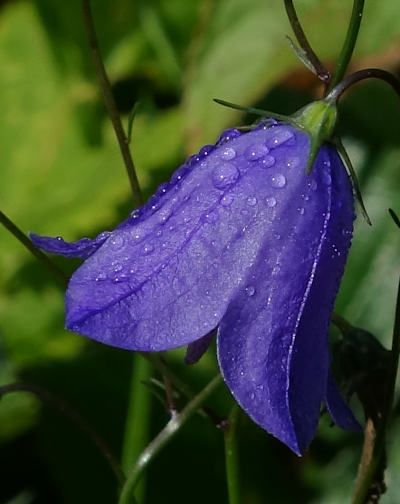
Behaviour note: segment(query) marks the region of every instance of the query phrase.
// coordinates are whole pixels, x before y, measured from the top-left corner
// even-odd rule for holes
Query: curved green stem
[[[226,474],[229,502],[229,504],[240,504],[239,466],[238,446],[237,437],[237,432],[238,422],[240,414],[240,407],[235,403],[230,413],[228,419],[228,424],[224,434],[225,456]]]
[[[133,491],[147,466],[153,461],[155,457],[173,438],[184,424],[197,410],[202,404],[213,392],[222,380],[221,376],[217,374],[208,384],[193,400],[191,400],[181,412],[173,415],[167,424],[164,428],[145,449],[137,460],[135,464],[127,478],[126,482],[122,489],[119,500],[119,504],[130,504],[134,501],[132,499]]]
[[[400,281],[399,283],[397,296],[395,320],[392,340],[391,355],[391,365],[388,374],[386,387],[385,402],[380,421],[376,432],[376,436],[373,440],[373,452],[369,462],[368,467],[364,473],[362,478],[358,483],[352,502],[352,504],[364,504],[369,490],[374,479],[375,475],[381,464],[385,446],[385,441],[388,424],[393,403],[395,388],[399,362],[400,348]],[[364,464],[362,460],[360,465]]]
[[[293,4],[293,0],[284,0],[286,12],[293,31],[299,44],[301,49],[300,51],[295,47],[290,38],[289,41],[296,53],[307,67],[315,73],[322,82],[329,83],[331,77],[329,72],[317,56],[311,47],[299,21],[296,11]]]
[[[400,98],[400,80],[391,73],[387,71],[375,68],[368,68],[353,73],[345,78],[337,85],[332,89],[326,97],[327,101],[336,102],[345,91],[351,86],[360,81],[372,78],[381,80],[389,84],[398,95]]]
[[[362,18],[365,0],[354,0],[352,13],[345,40],[340,53],[337,64],[327,91],[328,93],[343,79],[354,50],[356,43]]]

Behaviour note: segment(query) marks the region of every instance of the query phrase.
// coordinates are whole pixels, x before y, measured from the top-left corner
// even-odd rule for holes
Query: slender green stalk
[[[240,496],[239,473],[239,458],[238,453],[237,430],[240,411],[239,405],[235,404],[232,409],[228,418],[228,425],[224,433],[225,455],[226,474],[229,502],[229,504],[241,504]]]
[[[125,485],[123,486],[119,500],[119,504],[131,504],[133,492],[138,482],[144,471],[153,460],[158,453],[168,444],[179,431],[186,422],[198,409],[207,398],[213,393],[216,388],[222,381],[221,376],[217,374],[200,393],[193,398],[180,413],[173,415],[165,427],[154,439],[141,454],[128,476]]]
[[[126,417],[121,463],[124,472],[126,475],[148,442],[151,408],[151,396],[147,388],[143,385],[142,381],[148,381],[151,375],[152,366],[149,361],[143,359],[139,353],[135,353],[132,362],[132,371],[128,402],[128,409]],[[139,502],[144,503],[146,487],[142,480],[136,491],[136,497]]]
[[[317,75],[319,79],[327,84],[330,80],[330,73],[319,59],[309,43],[300,23],[295,9],[293,4],[293,0],[284,0],[286,12],[293,31],[301,48],[300,52],[295,46],[289,37],[289,41],[293,48],[295,49],[296,53],[307,67],[313,71]]]
[[[328,88],[327,92],[329,92],[343,79],[352,56],[356,43],[362,18],[365,0],[354,0],[352,12],[350,21],[345,40],[340,53],[337,64]]]
[[[68,281],[68,277],[50,258],[34,245],[32,241],[5,215],[1,210],[0,213],[0,220],[1,224],[13,234],[21,244],[33,254],[42,264],[55,278],[62,287],[66,287]]]
[[[326,101],[336,102],[347,89],[356,83],[371,78],[378,79],[383,81],[390,85],[400,98],[400,80],[393,74],[387,71],[375,68],[368,68],[353,73],[346,77],[332,89],[326,97]]]
[[[116,458],[106,443],[97,433],[87,421],[74,409],[67,403],[48,391],[34,384],[23,382],[14,383],[0,386],[0,398],[6,394],[19,391],[27,392],[34,395],[44,403],[49,404],[56,409],[65,417],[69,419],[73,423],[81,430],[86,433],[102,454],[114,473],[120,485],[123,485],[125,478]]]
[[[400,281],[399,283],[397,296],[395,320],[392,340],[391,355],[391,366],[388,375],[385,398],[385,404],[382,412],[382,416],[377,429],[376,436],[373,440],[373,452],[367,469],[358,484],[355,493],[353,497],[352,504],[365,504],[365,500],[376,473],[381,463],[384,451],[386,434],[391,411],[392,409],[399,361],[400,349]],[[360,466],[364,465],[362,459]]]
[[[142,204],[142,199],[139,185],[133,160],[129,149],[128,140],[124,130],[122,124],[116,105],[109,79],[105,70],[98,43],[91,10],[90,0],[81,0],[82,11],[93,62],[95,67],[103,99],[115,132],[131,186],[135,206]]]

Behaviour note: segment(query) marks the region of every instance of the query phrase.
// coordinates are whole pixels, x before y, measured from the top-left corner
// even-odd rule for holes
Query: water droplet
[[[226,160],[224,161],[229,161],[235,158],[236,156],[236,150],[230,147],[227,147],[223,149],[220,155],[222,159]]]
[[[304,194],[303,193],[302,197],[304,200],[305,201],[309,201],[310,197],[308,195]]]
[[[241,134],[239,130],[235,129],[228,129],[222,133],[219,139],[217,144],[220,145],[221,145],[231,140],[240,136]]]
[[[118,249],[122,247],[124,243],[124,240],[122,236],[117,235],[113,237],[112,237],[111,241],[110,239],[111,244],[114,249]]]
[[[275,163],[275,157],[271,156],[272,155],[268,155],[262,160],[261,165],[264,168],[268,168],[272,167]]]
[[[331,184],[331,175],[327,172],[323,172],[322,177],[323,183],[328,186],[332,185]]]
[[[297,209],[301,216],[302,215],[305,213],[305,209],[302,207],[300,207]]]
[[[116,273],[122,270],[123,269],[122,265],[118,264],[114,267],[114,272]]]
[[[255,206],[257,203],[257,198],[253,196],[251,196],[247,198],[247,205],[251,206]]]
[[[254,286],[249,286],[245,288],[246,294],[251,297],[254,296],[255,292],[255,290]]]
[[[58,241],[63,241],[63,238],[61,236],[57,236],[56,239]]]
[[[271,208],[276,206],[277,202],[276,198],[274,197],[270,197],[266,199],[267,206]]]
[[[294,138],[293,132],[287,127],[278,127],[271,130],[273,135],[265,141],[266,145],[271,148],[275,148],[281,145]]]
[[[278,174],[273,175],[271,178],[271,185],[276,188],[283,188],[286,184],[286,177],[283,175],[278,173]]]
[[[262,144],[256,144],[247,148],[244,153],[244,157],[249,161],[255,161],[267,155],[269,151],[268,147]]]
[[[255,398],[255,393],[253,392],[251,393],[250,394],[250,400],[254,400]]]
[[[149,254],[154,251],[154,245],[152,244],[146,244],[143,249],[144,254]]]
[[[298,157],[294,157],[294,158],[289,159],[287,163],[287,167],[292,168],[298,167],[300,160]]]
[[[160,228],[156,233],[157,236],[161,236],[163,233],[163,232]]]
[[[234,198],[232,194],[226,194],[222,197],[221,201],[221,205],[222,205],[226,207],[231,205],[234,199]]]
[[[310,187],[314,192],[317,188],[317,184],[315,180],[310,180],[312,181],[308,182],[308,187]]]
[[[239,177],[239,171],[236,166],[230,163],[222,163],[224,164],[217,165],[214,170],[212,174],[212,182],[216,188],[222,190],[226,189],[235,183]]]

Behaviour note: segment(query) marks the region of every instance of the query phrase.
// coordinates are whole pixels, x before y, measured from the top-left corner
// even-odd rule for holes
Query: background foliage
[[[135,101],[140,100],[131,145],[143,191],[146,197],[190,154],[203,144],[214,142],[223,128],[241,124],[251,119],[212,103],[213,96],[282,113],[294,111],[320,93],[317,82],[301,67],[283,37],[290,32],[282,2],[275,0],[98,0],[93,3],[94,17],[104,58],[124,124]],[[129,187],[115,138],[100,98],[83,29],[79,1],[0,1],[0,207],[24,230],[74,239],[114,227],[132,208]],[[0,384],[23,378],[39,384],[73,404],[120,455],[132,359],[129,352],[108,348],[63,330],[63,295],[50,276],[5,230],[0,228]],[[360,216],[348,265],[336,309],[356,325],[372,331],[383,343],[389,340],[393,322],[400,235],[387,213],[388,206],[399,212],[400,169],[399,104],[390,89],[379,83],[364,83],[343,100],[340,128],[360,178],[365,201],[374,225],[370,229]],[[113,475],[89,440],[63,417],[25,393],[5,396],[0,403],[0,501],[8,504],[114,502],[116,487]],[[242,474],[244,502],[254,504],[266,502],[328,504],[346,502],[351,491],[362,439],[330,427],[327,418],[322,418],[319,434],[307,455],[300,460],[245,418],[240,425]],[[151,467],[147,481],[147,502],[226,502],[222,437],[210,422],[197,416]],[[398,0],[368,1],[352,68],[379,66],[395,72],[399,69],[400,32]],[[333,63],[340,47],[352,4],[346,0],[304,0],[296,3],[305,29],[322,60]],[[180,350],[166,356],[171,365],[198,389],[217,369],[212,351],[194,368],[184,368]],[[389,490],[381,502],[388,504],[400,502],[400,484],[394,476],[400,469],[400,436],[390,444]],[[167,420],[167,413],[153,400],[150,431],[154,435]],[[223,391],[214,400],[215,409],[225,415],[229,404],[228,392]],[[78,263],[57,260],[70,273]]]

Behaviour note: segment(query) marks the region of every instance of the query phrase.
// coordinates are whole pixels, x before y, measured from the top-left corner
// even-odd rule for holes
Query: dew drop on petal
[[[147,254],[145,255],[152,253],[154,250],[154,245],[152,244],[146,244],[143,249],[144,254]]]
[[[255,290],[254,286],[250,286],[252,285],[249,286],[245,288],[246,294],[250,297],[254,296],[255,292]]]
[[[114,249],[117,249],[121,248],[124,244],[124,240],[122,236],[117,235],[113,237],[112,237],[110,241],[111,245]]]
[[[266,200],[267,206],[271,208],[276,206],[277,202],[276,198],[274,197],[268,197]]]
[[[275,161],[276,161],[274,157],[270,155],[267,155],[261,162],[262,169],[263,168],[268,168],[272,167],[275,163]]]
[[[276,128],[276,130],[272,136],[266,142],[267,146],[271,148],[274,148],[279,146],[285,143],[293,138],[294,136],[293,132],[288,129],[289,128],[279,127],[281,128]]]
[[[271,178],[271,185],[276,188],[283,188],[286,184],[286,177],[283,175],[279,173],[274,175]]]
[[[269,150],[268,147],[262,144],[256,144],[247,148],[244,153],[244,157],[249,161],[255,161],[262,158],[263,157],[268,154]]]
[[[228,161],[234,159],[236,156],[236,150],[230,147],[227,147],[223,149],[220,155],[220,157],[226,161]]]
[[[331,175],[329,173],[325,172],[323,172],[322,177],[323,183],[328,186],[332,185],[331,184]]]
[[[212,174],[212,182],[216,188],[222,190],[226,189],[235,183],[239,177],[239,171],[235,165],[230,163],[223,163],[216,166]]]
[[[317,184],[315,180],[313,180],[309,182],[308,185],[314,192],[317,188]]]
[[[255,206],[257,203],[257,198],[253,196],[251,196],[247,198],[247,205],[251,206]]]
[[[305,209],[303,207],[299,207],[298,210],[299,214],[302,215],[305,213]]]
[[[221,205],[227,207],[231,205],[234,199],[234,196],[231,194],[226,194],[222,197],[221,201]]]
[[[298,166],[300,162],[300,159],[297,157],[296,157],[289,159],[287,162],[287,167],[290,168],[294,168]]]

